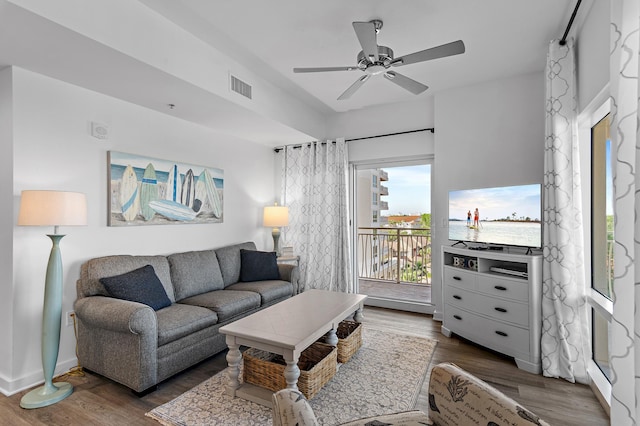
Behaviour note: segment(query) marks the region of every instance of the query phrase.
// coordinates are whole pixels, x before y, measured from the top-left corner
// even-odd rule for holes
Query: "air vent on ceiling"
[[[249,99],[252,99],[252,86],[235,77],[236,76],[230,75],[231,83],[231,90]]]

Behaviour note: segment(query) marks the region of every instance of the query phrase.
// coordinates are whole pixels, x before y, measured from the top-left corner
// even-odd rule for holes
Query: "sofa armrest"
[[[104,329],[123,332],[130,332],[136,334],[143,334],[153,332],[157,335],[156,322],[156,314],[150,306],[140,303],[134,302],[103,296],[93,296],[76,300],[74,304],[74,309],[78,319],[82,321],[87,326]]]
[[[432,368],[428,390],[429,406],[429,419],[438,426],[455,426],[460,424],[464,418],[464,424],[475,425],[500,424],[518,426],[531,426],[535,424],[541,426],[549,426],[549,424],[541,419],[523,406],[488,384],[452,363],[441,363]]]
[[[301,293],[304,289],[302,284],[300,281],[300,276],[299,267],[295,265],[289,264],[278,264],[278,268],[280,276],[282,280],[291,282],[293,286],[293,294],[295,295]]]
[[[92,296],[76,300],[74,304],[78,328],[78,361],[83,367],[123,384],[137,392],[142,392],[157,383],[157,348],[158,336],[156,315],[153,309],[143,304],[102,296]]]

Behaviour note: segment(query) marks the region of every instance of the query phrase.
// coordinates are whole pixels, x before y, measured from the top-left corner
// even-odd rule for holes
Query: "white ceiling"
[[[139,60],[28,10],[32,3],[45,11],[50,5],[44,0],[0,0],[0,66],[14,65],[210,127],[218,132],[273,146],[322,137],[323,118],[335,113],[388,104],[421,102],[439,91],[543,70],[549,41],[561,37],[577,0],[216,0],[137,0],[142,4],[166,18],[290,95],[301,100],[317,119],[300,123],[281,121],[282,115],[251,110]],[[352,26],[352,21],[382,20],[384,25],[378,37],[378,44],[390,47],[397,57],[461,39],[467,47],[464,54],[393,69],[430,87],[428,91],[416,96],[379,76],[374,76],[347,101],[336,101],[337,97],[361,75],[360,71],[293,74],[292,67],[352,66],[356,64],[356,55],[361,49]],[[109,11],[107,0],[95,4],[96,10]],[[68,9],[73,7],[73,1],[68,0],[62,4]],[[175,103],[178,108],[168,111],[167,103]],[[72,18],[82,20],[83,14],[79,11]],[[115,6],[132,5],[123,0]],[[83,13],[92,11],[83,3]]]
[[[548,41],[561,37],[575,4],[575,0],[336,0],[311,1],[291,0],[245,0],[223,1],[197,0],[140,0],[145,4],[207,42],[273,81],[323,110],[344,111],[375,105],[415,100],[416,96],[379,76],[372,78],[348,100],[336,101],[337,97],[363,73],[359,70],[317,73],[293,74],[292,67],[352,66],[356,64],[356,55],[361,49],[351,24],[355,21],[383,20],[384,25],[378,36],[378,44],[390,47],[397,57],[460,39],[464,41],[467,50],[464,54],[400,67],[395,70],[430,87],[421,97],[430,96],[441,90],[543,70]]]

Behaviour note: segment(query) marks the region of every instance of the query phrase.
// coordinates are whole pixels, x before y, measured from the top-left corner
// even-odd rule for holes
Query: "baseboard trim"
[[[0,393],[8,397],[22,391],[39,385],[44,383],[44,379],[42,370],[36,371],[20,378],[15,379],[11,379],[4,377],[0,377]],[[57,365],[54,375],[56,377],[65,373],[78,365],[77,359],[73,358]]]

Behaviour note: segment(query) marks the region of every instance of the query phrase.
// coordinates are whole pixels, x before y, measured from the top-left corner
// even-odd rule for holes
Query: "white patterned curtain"
[[[640,254],[640,226],[638,222],[640,211],[640,181],[637,172],[639,163],[638,110],[639,87],[638,82],[638,72],[640,0],[611,0],[611,38],[610,83],[612,103],[610,133],[612,145],[614,192],[614,233],[615,237],[614,258],[613,317],[611,324],[611,338],[610,361],[612,374],[611,425],[636,425],[640,420],[638,401],[640,397],[640,311],[640,261],[636,255],[636,249]]]
[[[286,146],[284,152],[285,157],[282,166],[283,200],[289,208],[289,225],[283,229],[283,237],[286,245],[293,246],[295,251],[300,255],[301,280],[305,289],[319,289],[352,293],[354,289],[351,271],[348,200],[348,167],[346,143],[343,138],[332,142],[318,142],[297,146]]]
[[[563,47],[556,39],[549,44],[546,71],[546,96],[543,209],[544,225],[542,323],[541,353],[543,374],[549,377],[563,378],[571,382],[588,383],[587,364],[590,357],[590,351],[584,273],[583,236],[580,189],[579,158],[577,135],[575,65],[573,42],[569,39]]]

